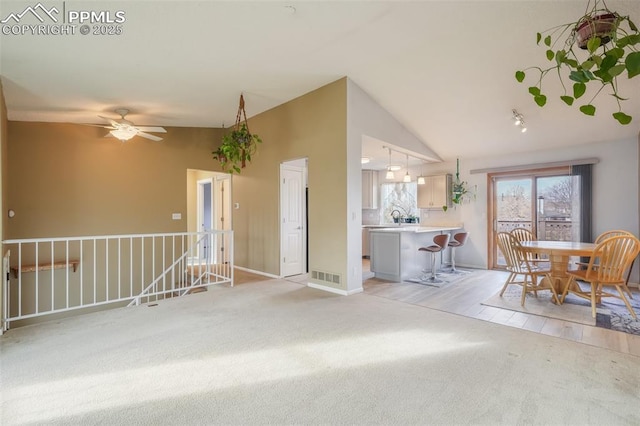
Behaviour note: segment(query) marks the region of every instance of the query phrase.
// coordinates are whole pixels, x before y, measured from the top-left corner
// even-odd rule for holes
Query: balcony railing
[[[539,240],[569,241],[573,241],[573,228],[574,224],[572,221],[560,220],[544,220],[537,223],[537,236]],[[509,232],[516,228],[524,228],[533,231],[532,221],[497,221],[497,232]]]
[[[146,303],[187,294],[197,288],[217,284],[229,283],[233,286],[233,231],[209,231],[196,233],[148,234],[13,240],[3,241],[5,253],[3,264],[4,279],[2,289],[3,303],[2,330],[7,330],[12,322],[63,312],[105,305],[122,306]]]

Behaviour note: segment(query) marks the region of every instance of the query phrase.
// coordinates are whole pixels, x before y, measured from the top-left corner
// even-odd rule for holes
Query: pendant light
[[[403,182],[408,183],[412,182],[411,181],[411,177],[409,173],[409,168],[408,157],[408,153],[406,156],[406,173],[403,179]]]
[[[417,180],[417,184],[419,185],[423,185],[427,182],[425,182],[425,178],[423,173],[423,169],[422,167],[424,164],[424,162],[421,162],[421,165],[420,176],[418,176]]]
[[[387,168],[386,176],[384,177],[388,180],[391,180],[395,178],[394,172],[391,169],[391,150],[389,147],[389,160]]]

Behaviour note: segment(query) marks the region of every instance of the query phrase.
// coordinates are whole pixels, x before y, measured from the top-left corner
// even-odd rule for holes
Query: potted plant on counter
[[[619,123],[625,125],[631,123],[632,117],[623,111],[621,101],[627,100],[618,91],[618,78],[632,79],[640,73],[640,35],[638,28],[630,18],[609,9],[604,0],[589,0],[584,14],[575,21],[557,26],[536,35],[538,45],[544,44],[546,58],[550,63],[548,67],[531,67],[515,72],[516,81],[523,83],[527,70],[536,70],[539,81],[528,89],[536,104],[542,107],[548,102],[542,86],[544,78],[552,71],[557,74],[563,89],[560,99],[569,106],[586,94],[587,88],[595,86],[596,90],[589,101],[579,106],[580,111],[589,116],[595,115],[596,111],[594,101],[604,88],[608,88],[612,97],[616,100],[619,110],[612,115]],[[569,92],[566,77],[573,83]]]

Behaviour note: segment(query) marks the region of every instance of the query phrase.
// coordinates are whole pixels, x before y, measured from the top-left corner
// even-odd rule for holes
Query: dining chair
[[[538,239],[536,235],[531,231],[525,228],[515,228],[509,232],[520,242],[527,241],[537,241]],[[538,257],[540,255],[529,252],[526,255],[528,261],[534,264],[533,267],[538,262],[549,262],[550,259]]]
[[[434,244],[426,247],[421,247],[417,250],[429,252],[431,256],[431,272],[430,276],[427,276],[427,271],[423,269],[423,275],[420,280],[421,281],[431,283],[440,283],[444,282],[436,277],[436,253],[440,252],[446,248],[449,242],[450,234],[446,233],[437,235],[432,239]]]
[[[608,238],[615,236],[626,235],[634,235],[626,230],[610,230],[602,233],[597,236],[594,242],[595,244],[599,244]],[[625,284],[623,288],[629,297],[633,299],[632,294],[628,286],[628,282],[630,278],[635,258],[630,266],[626,277]],[[589,262],[577,262],[578,268],[584,269],[588,267]]]
[[[527,293],[533,293],[537,298],[537,291],[544,290],[551,290],[554,302],[559,303],[558,296],[555,289],[552,285],[551,270],[532,266],[518,239],[513,234],[505,232],[501,232],[497,234],[498,246],[504,257],[507,265],[505,269],[510,273],[499,295],[502,296],[506,289],[510,284],[514,284],[522,286],[521,305],[524,306]],[[517,276],[523,276],[522,281],[516,281]]]
[[[622,300],[635,320],[637,317],[623,290],[626,280],[625,274],[640,251],[640,240],[631,234],[610,237],[605,239],[596,246],[586,269],[573,270],[567,271],[569,277],[562,292],[562,303],[568,293],[590,300],[592,309],[592,316],[596,318],[596,303],[603,297],[614,297]],[[589,290],[582,290],[577,279],[589,285]],[[617,295],[611,292],[605,291],[605,287],[613,287],[618,291]]]

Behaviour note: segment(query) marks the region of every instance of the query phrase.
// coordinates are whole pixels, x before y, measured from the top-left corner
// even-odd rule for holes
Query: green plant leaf
[[[596,109],[594,105],[588,104],[589,105],[584,105],[579,108],[581,112],[583,112],[585,115],[594,116],[595,114]]]
[[[627,17],[626,19],[628,22],[630,29],[635,32],[638,32],[638,29],[636,25]]]
[[[581,65],[582,68],[586,70],[590,70],[595,64],[595,62],[591,60],[586,60],[588,61],[584,61]]]
[[[565,95],[560,97],[562,101],[564,101],[567,105],[571,106],[573,104],[574,98],[570,96]]]
[[[542,37],[541,33],[537,32],[539,33],[536,33],[536,43],[538,46],[540,42]]]
[[[592,55],[590,58],[590,60],[593,60],[596,64],[596,65],[600,66],[602,62],[602,56],[598,55]]]
[[[609,70],[608,72],[611,77],[615,77],[619,75],[626,70],[626,66],[624,64],[620,64],[615,66],[610,69]]]
[[[612,49],[611,49],[607,52],[606,56],[611,56],[616,58],[616,60],[617,60],[623,57],[625,53],[624,49],[620,48],[621,47],[617,47]]]
[[[573,59],[564,59],[564,63],[573,68],[578,68],[579,65],[577,61]]]
[[[601,41],[600,37],[593,37],[587,41],[587,50],[591,53],[592,53],[601,45]]]
[[[523,81],[525,77],[525,73],[522,71],[517,71],[516,70],[515,77],[518,82],[522,82]]]
[[[448,206],[444,205],[443,204],[442,208],[445,213],[448,209]]]
[[[581,83],[574,83],[573,88],[573,93],[574,98],[578,99],[579,98],[586,92],[586,86],[585,84],[580,82]]]
[[[617,40],[616,46],[619,48],[623,48],[629,45],[634,45],[640,43],[640,34],[632,34],[621,38]]]
[[[551,45],[551,37],[549,34],[546,38],[545,36],[544,43],[545,45],[550,47]]]
[[[620,111],[613,114],[613,116],[620,124],[624,125],[628,124],[632,121],[632,117]]]
[[[625,61],[626,68],[628,72],[628,78],[630,79],[634,77],[640,73],[640,52],[633,52],[628,55]]]
[[[530,86],[528,90],[531,95],[536,96],[540,95],[541,93],[540,89],[539,88],[535,86]]]
[[[582,71],[572,71],[569,75],[569,79],[575,82],[584,83],[588,82],[589,78],[585,75],[585,71],[580,70]]]
[[[546,104],[547,97],[544,95],[541,94],[539,95],[534,96],[534,100],[538,106],[542,107],[543,106]]]
[[[555,55],[556,63],[559,65],[563,63],[563,62],[567,62],[566,55],[566,51],[564,50],[560,50],[555,53]],[[549,56],[549,52],[552,52],[550,51],[551,50],[547,51],[547,57]]]
[[[547,50],[546,52],[546,56],[549,61],[552,61],[554,59],[555,55],[554,51],[550,50]]]

